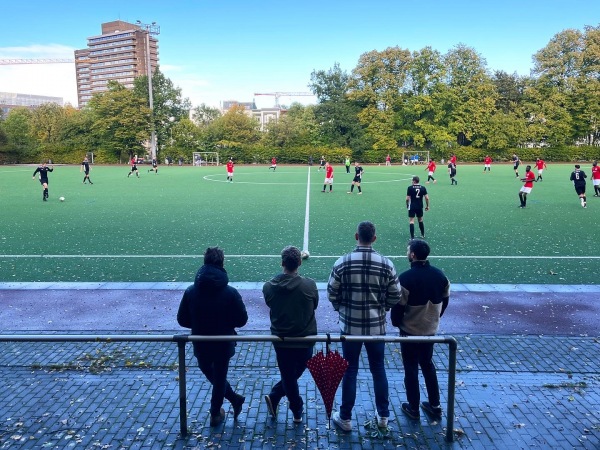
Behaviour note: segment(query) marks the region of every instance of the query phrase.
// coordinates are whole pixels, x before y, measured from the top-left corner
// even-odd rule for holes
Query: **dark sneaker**
[[[293,416],[293,422],[297,424],[300,423],[302,423],[303,419],[303,412],[301,411],[298,413],[294,413]]]
[[[245,402],[245,397],[241,395],[236,395],[236,396],[235,400],[231,402],[233,408],[234,416],[234,420],[237,420],[238,416],[241,414],[244,402]]]
[[[225,417],[225,412],[223,408],[221,408],[220,413],[217,415],[211,415],[210,421],[210,425],[211,427],[215,427],[219,425],[224,421]]]
[[[441,419],[442,417],[442,410],[441,406],[433,406],[428,402],[422,402],[421,404],[421,408],[429,415],[433,418],[437,419]]]
[[[277,404],[274,404],[271,399],[269,395],[265,395],[264,399],[269,413],[272,417],[274,420],[277,416]]]
[[[411,419],[415,420],[419,420],[420,416],[420,413],[418,409],[412,409],[408,403],[402,403],[401,408],[404,413]]]

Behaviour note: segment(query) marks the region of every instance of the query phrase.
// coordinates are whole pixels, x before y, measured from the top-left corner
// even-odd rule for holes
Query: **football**
[[[304,260],[308,259],[310,255],[308,251],[301,251],[301,258]]]
[[[65,201],[65,197],[61,197],[63,196],[59,197],[59,201],[64,202]]]

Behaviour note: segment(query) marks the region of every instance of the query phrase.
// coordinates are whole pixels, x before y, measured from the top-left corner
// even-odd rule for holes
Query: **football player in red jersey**
[[[491,171],[491,167],[492,159],[488,154],[484,159],[484,169],[483,171],[485,174],[486,170],[489,172]]]
[[[436,169],[436,165],[435,160],[432,159],[428,164],[426,171],[427,169],[428,171],[428,177],[426,183],[427,184],[429,184],[430,180],[433,180],[434,183],[436,183],[436,179],[433,177],[433,173],[434,175]]]
[[[277,166],[277,161],[275,157],[273,157],[271,161],[271,167],[270,165],[269,170],[272,169],[275,171]]]
[[[229,182],[233,182],[234,163],[233,162],[232,158],[230,158],[226,165],[227,175],[227,181]]]
[[[525,177],[520,180],[525,183],[521,188],[519,192],[519,196],[521,204],[520,203],[520,208],[525,208],[526,206],[527,196],[531,191],[533,187],[533,182],[536,182],[535,175],[531,170],[531,167],[529,164],[526,169]]]
[[[592,167],[591,171],[592,175],[592,180],[595,193],[594,194],[595,198],[600,196],[600,168],[597,163],[597,161],[594,161]]]
[[[546,167],[547,168],[546,164],[544,160],[540,158],[536,158],[536,166],[538,174],[536,180],[537,181],[543,181],[542,177],[543,171]]]
[[[333,166],[328,162],[326,162],[325,166],[326,176],[325,178],[322,193],[326,192],[326,186],[329,185],[329,192],[332,192],[333,176]]]

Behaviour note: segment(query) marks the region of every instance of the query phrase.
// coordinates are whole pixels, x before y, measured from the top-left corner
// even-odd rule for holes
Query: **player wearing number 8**
[[[423,220],[423,210],[428,211],[429,209],[429,197],[426,188],[420,184],[420,179],[417,175],[412,178],[412,185],[407,188],[406,201],[406,206],[408,210],[409,224],[410,235],[411,239],[414,239],[414,220],[416,216],[418,219],[418,223],[422,238],[425,238],[425,230]],[[423,199],[425,199],[425,208],[423,208]]]

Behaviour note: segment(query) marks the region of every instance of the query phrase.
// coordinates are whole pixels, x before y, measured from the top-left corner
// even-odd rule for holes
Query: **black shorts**
[[[353,180],[354,183],[360,183],[361,181],[361,177],[355,176]]]
[[[86,176],[89,175],[89,170],[85,170],[84,172]]]
[[[48,179],[41,179],[39,180],[41,185],[46,184],[48,184]]]
[[[131,172],[136,171],[138,170],[136,165],[133,165],[131,168]]]
[[[519,167],[520,163],[521,162],[515,162],[513,166],[514,170],[515,170]]]
[[[419,209],[409,209],[408,214],[409,218],[413,218],[415,217],[419,218],[423,217],[423,209],[421,208]]]
[[[456,171],[451,171],[449,175],[451,179],[452,178],[456,176]]]
[[[586,190],[586,186],[584,185],[582,186],[575,186],[575,190],[578,195],[580,195],[585,194]]]

